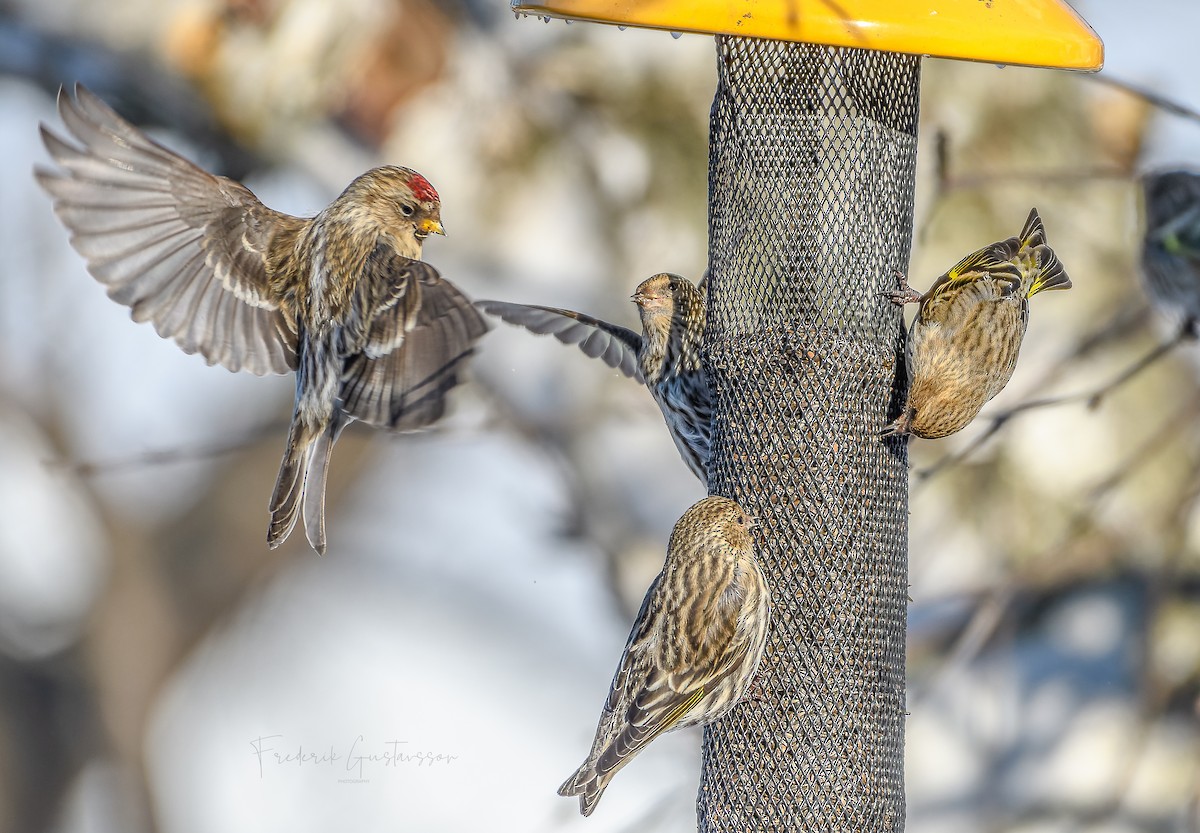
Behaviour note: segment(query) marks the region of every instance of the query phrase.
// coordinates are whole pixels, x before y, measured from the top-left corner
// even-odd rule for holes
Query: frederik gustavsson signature
[[[368,768],[398,769],[402,767],[432,767],[442,764],[448,765],[459,759],[458,755],[440,752],[418,751],[408,748],[408,740],[390,740],[376,746],[368,745],[361,734],[355,737],[343,754],[334,743],[317,751],[307,749],[301,744],[292,745],[286,742],[282,734],[257,737],[251,741],[252,754],[257,760],[260,778],[264,776],[264,768],[287,765],[298,768],[324,766],[350,773],[362,780]]]

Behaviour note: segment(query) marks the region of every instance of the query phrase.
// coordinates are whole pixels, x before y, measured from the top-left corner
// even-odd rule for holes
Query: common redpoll
[[[905,284],[890,296],[897,305],[919,301],[920,307],[909,331],[906,356],[909,382],[908,399],[900,416],[881,432],[884,436],[913,434],[925,438],[940,438],[959,431],[973,420],[985,403],[1001,391],[1012,376],[1028,320],[1028,299],[1042,290],[1069,289],[1072,283],[1046,240],[1043,225],[1035,207],[1031,211],[1020,235],[991,245],[969,255],[936,280],[923,296]]]
[[[707,486],[711,431],[712,394],[699,356],[705,321],[705,295],[686,278],[663,272],[642,282],[632,297],[639,309],[643,334],[570,310],[486,300],[476,302],[480,309],[511,324],[521,326],[537,334],[550,334],[565,344],[577,344],[586,355],[599,359],[628,376],[646,384],[661,411],[678,451],[691,471]]]
[[[694,504],[680,519],[672,532],[664,567],[647,592],[626,645],[601,714],[592,748],[584,764],[558,789],[561,796],[579,795],[581,814],[590,815],[613,776],[652,740],[665,731],[710,722],[727,713],[745,694],[761,660],[770,624],[770,591],[755,555],[749,516],[735,501],[713,495]]]
[[[1200,320],[1200,175],[1186,170],[1169,170],[1147,173],[1141,179],[1143,189],[1145,229],[1142,252],[1142,264],[1146,287],[1151,300],[1166,314],[1181,321],[1182,325],[1195,336]]]
[[[56,214],[71,233],[71,242],[113,299],[130,307],[135,321],[151,321],[160,335],[175,340],[187,353],[200,353],[208,363],[262,375],[297,371],[295,406],[286,450],[270,506],[269,546],[278,546],[292,531],[303,508],[308,541],[321,554],[326,546],[324,519],[325,472],[331,448],[342,428],[352,419],[393,430],[416,429],[438,419],[476,340],[487,330],[486,321],[463,294],[420,259],[423,239],[431,232],[442,233],[439,195],[423,176],[404,167],[379,167],[360,176],[327,208],[309,220],[269,210],[242,184],[206,172],[146,136],[80,85],[73,99],[61,90],[57,109],[78,148],[41,125],[42,139],[61,170],[38,169],[37,179],[54,200]]]

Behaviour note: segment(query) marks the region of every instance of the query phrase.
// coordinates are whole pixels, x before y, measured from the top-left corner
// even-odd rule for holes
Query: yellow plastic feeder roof
[[[1007,64],[1095,71],[1103,66],[1103,44],[1095,33],[1063,0],[512,0],[512,9],[518,13],[692,33],[721,34],[805,42]]]

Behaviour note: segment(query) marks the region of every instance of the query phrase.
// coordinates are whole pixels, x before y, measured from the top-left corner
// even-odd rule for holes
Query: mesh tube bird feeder
[[[744,703],[705,730],[698,810],[699,830],[726,833],[757,831],[900,831],[904,825],[904,752],[908,459],[903,442],[879,440],[878,431],[896,415],[904,395],[902,316],[882,294],[895,286],[894,272],[907,269],[911,242],[921,55],[1073,69],[1099,69],[1103,52],[1095,34],[1060,0],[648,0],[511,0],[516,12],[716,35],[718,83],[710,119],[709,190],[709,286],[704,362],[716,395],[709,491],[735,498],[757,518],[758,554],[772,587],[773,627],[758,678],[766,697]]]

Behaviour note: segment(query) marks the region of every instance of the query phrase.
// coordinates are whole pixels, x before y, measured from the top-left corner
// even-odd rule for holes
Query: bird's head
[[[671,273],[660,273],[645,280],[638,286],[631,299],[638,307],[644,327],[650,328],[656,321],[667,327],[675,317],[689,318],[694,312],[702,312],[703,300],[695,286],[685,278]]]
[[[723,510],[722,516],[723,526],[723,537],[733,548],[739,551],[748,551],[753,549],[753,541],[751,531],[756,525],[756,521],[735,503],[733,506]]]
[[[753,543],[751,531],[757,523],[736,501],[720,496],[710,496],[693,505],[681,518],[675,531],[693,536],[700,540],[723,543],[736,552],[753,552]]]
[[[419,258],[422,243],[430,233],[444,234],[440,213],[440,196],[425,177],[411,169],[395,166],[383,166],[370,170],[351,183],[343,196],[350,196],[359,204],[380,234],[390,237],[398,252],[407,257]]]
[[[642,282],[631,297],[639,309],[645,344],[641,361],[643,374],[648,384],[654,383],[665,374],[696,369],[699,364],[699,341],[703,334],[705,318],[704,297],[698,288],[685,278],[672,273],[660,273]]]

